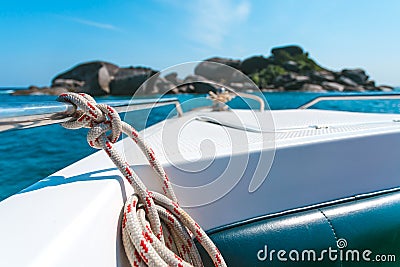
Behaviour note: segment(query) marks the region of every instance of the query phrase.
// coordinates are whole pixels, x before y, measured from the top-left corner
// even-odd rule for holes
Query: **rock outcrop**
[[[344,69],[340,71],[332,71],[317,64],[301,47],[294,45],[272,48],[270,56],[252,56],[243,60],[217,57],[210,58],[199,63],[194,70],[194,75],[179,78],[177,73],[170,73],[164,77],[160,77],[160,73],[150,68],[142,67],[122,67],[103,61],[97,61],[80,64],[58,75],[52,80],[51,87],[31,87],[26,90],[18,90],[13,94],[58,94],[65,91],[82,92],[97,96],[102,95],[132,95],[136,93],[145,94],[186,93],[198,93],[203,94],[209,91],[215,91],[218,86],[224,85],[229,86],[239,91],[247,91],[252,87],[251,80],[263,91],[303,91],[320,92],[335,91],[342,92],[355,91],[359,92],[368,91],[391,91],[392,87],[385,85],[377,85],[369,77],[363,69]],[[246,74],[249,79],[244,79],[242,73]]]
[[[126,68],[119,68],[116,72],[113,78],[110,83],[110,93],[113,95],[133,95],[143,83],[153,75],[157,73],[157,72],[149,68],[139,67],[130,67]],[[143,89],[143,94],[147,93],[149,94],[153,93],[157,93],[150,90],[145,92]]]
[[[304,52],[302,48],[298,46],[294,45],[288,45],[290,46],[285,46],[273,48],[271,51],[271,52],[274,57],[278,57],[282,55],[284,53],[289,55],[293,57],[300,55],[302,55]]]
[[[63,87],[44,87],[30,86],[28,89],[24,90],[16,90],[16,91],[11,94],[13,95],[60,95],[60,94],[68,92],[69,90]]]
[[[205,94],[209,92],[210,91],[216,92],[216,88],[219,86],[214,81],[207,79],[202,76],[198,75],[188,75],[183,82],[183,86],[180,86],[179,89],[180,92],[191,93],[196,93]]]
[[[239,70],[241,70],[245,75],[251,74],[266,68],[271,64],[271,60],[260,55],[261,56],[255,56],[248,58],[241,62]]]
[[[67,71],[56,76],[52,81],[51,87],[63,87],[70,91],[82,92],[97,96],[100,95],[110,94],[110,83],[119,69],[116,65],[106,62],[98,61],[90,62],[78,65]]]
[[[204,61],[198,64],[194,70],[194,74],[216,82],[225,81],[234,79],[235,74],[237,69],[239,69],[240,64],[240,60],[226,59],[215,57],[216,58],[211,58]],[[232,68],[224,67],[228,66]],[[220,64],[213,64],[218,63]]]
[[[262,56],[245,59],[241,64],[242,68],[240,70],[245,73],[255,82],[258,87],[267,91],[308,91],[317,92],[336,91],[340,92],[353,91],[363,92],[364,91],[383,91],[392,90],[392,87],[380,86],[376,86],[374,81],[370,80],[365,71],[361,69],[344,69],[341,71],[334,71],[326,69],[318,64],[299,46],[292,45],[272,49],[270,57],[266,58]],[[253,62],[252,66],[247,62]]]

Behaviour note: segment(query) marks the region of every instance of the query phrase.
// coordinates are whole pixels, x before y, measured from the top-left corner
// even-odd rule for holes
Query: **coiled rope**
[[[123,243],[127,257],[132,266],[203,266],[201,258],[193,240],[195,237],[204,248],[216,266],[227,266],[218,249],[200,226],[179,206],[170,182],[163,168],[157,159],[153,151],[134,128],[121,120],[118,113],[110,106],[103,104],[97,104],[93,98],[86,94],[66,93],[60,95],[57,100],[73,104],[78,108],[72,119],[61,124],[67,129],[90,128],[87,135],[87,141],[91,147],[104,150],[116,166],[133,187],[135,193],[128,198],[124,206],[124,212],[122,222],[122,235]],[[148,160],[161,182],[164,194],[147,190],[144,184],[127,162],[125,162],[113,146],[122,132],[129,136],[140,148]],[[105,135],[110,131],[110,135]]]
[[[209,90],[209,95],[206,97],[211,100],[212,100],[213,103],[212,108],[214,111],[223,111],[228,109],[228,106],[224,104],[230,101],[234,98],[236,97],[236,95],[229,91],[227,91],[223,88],[221,88],[215,93]]]
[[[242,92],[239,93],[227,87],[222,87],[224,88],[219,88],[216,93],[209,91],[209,95],[206,97],[211,100],[212,100],[213,104],[212,107],[213,111],[223,111],[228,109],[229,107],[225,104],[238,96],[242,98],[245,98],[252,99],[258,102],[260,106],[259,109],[261,112],[264,111],[265,105],[263,99],[258,96],[246,93],[242,93]]]

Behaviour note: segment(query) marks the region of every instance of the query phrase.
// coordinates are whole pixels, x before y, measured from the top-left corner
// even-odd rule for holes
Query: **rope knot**
[[[217,93],[215,93],[211,91],[209,91],[209,95],[206,97],[211,100],[212,100],[213,104],[212,107],[213,111],[223,111],[228,109],[226,103],[230,101],[234,98],[236,97],[236,95],[226,90],[224,89],[226,88],[221,88],[217,90]]]
[[[121,222],[122,234],[122,239],[127,257],[132,266],[184,266],[203,266],[200,255],[192,239],[196,238],[205,249],[216,266],[222,267],[226,265],[220,253],[212,241],[198,224],[178,205],[176,197],[168,177],[153,151],[134,128],[121,120],[117,112],[109,106],[97,103],[92,97],[86,94],[67,93],[59,96],[58,100],[71,103],[77,108],[75,115],[71,120],[64,122],[62,126],[69,129],[90,128],[87,139],[90,146],[103,149],[125,178],[132,186],[135,193],[129,197],[125,203],[123,217]],[[160,181],[164,194],[147,190],[145,185],[128,163],[124,161],[120,154],[112,145],[119,137],[122,131],[135,142],[147,158],[152,168]],[[106,131],[111,131],[110,135],[106,135]]]
[[[87,135],[87,141],[91,147],[99,149],[103,148],[99,141],[100,138],[105,139],[112,143],[116,142],[121,134],[122,130],[122,125],[120,117],[113,107],[103,104],[99,104],[89,95],[82,93],[78,94],[74,93],[64,93],[59,96],[57,100],[63,102],[67,102],[72,104],[79,109],[77,109],[72,119],[61,124],[65,128],[69,129],[90,128],[90,129]],[[105,135],[108,131],[112,131],[109,135]]]

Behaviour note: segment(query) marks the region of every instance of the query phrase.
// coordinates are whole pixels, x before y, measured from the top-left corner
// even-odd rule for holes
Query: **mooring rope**
[[[157,159],[153,151],[134,128],[121,120],[119,114],[110,106],[103,104],[97,104],[93,98],[87,94],[65,93],[58,97],[59,101],[68,102],[79,108],[72,119],[61,124],[67,129],[90,128],[87,135],[87,140],[90,146],[99,149],[103,149],[123,175],[133,187],[135,193],[128,198],[124,206],[124,211],[122,221],[122,238],[127,257],[132,266],[203,266],[202,260],[193,240],[194,237],[204,248],[216,266],[226,266],[224,259],[216,246],[199,225],[180,207],[170,182],[162,166]],[[164,194],[148,190],[144,184],[127,162],[125,162],[113,146],[122,132],[129,136],[140,148],[148,160],[161,182]],[[109,135],[105,134],[110,131]]]
[[[234,98],[236,97],[236,95],[229,91],[225,91],[225,89],[221,88],[221,91],[216,93],[209,91],[209,93],[207,97],[208,99],[212,100],[213,104],[212,107],[214,111],[223,111],[228,109],[228,106],[225,104],[230,101]]]

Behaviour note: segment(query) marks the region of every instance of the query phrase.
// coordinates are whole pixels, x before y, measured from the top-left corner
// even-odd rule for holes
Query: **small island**
[[[340,71],[333,71],[321,66],[308,55],[299,45],[286,46],[273,48],[270,56],[266,57],[262,55],[253,56],[243,60],[215,57],[204,60],[195,67],[194,74],[180,79],[176,73],[170,73],[164,77],[157,77],[154,83],[143,90],[142,94],[160,94],[169,93],[174,94],[183,93],[202,94],[217,90],[214,84],[222,81],[231,80],[234,71],[228,72],[221,64],[218,70],[218,65],[209,63],[214,62],[226,65],[247,75],[262,91],[277,92],[291,91],[312,92],[354,92],[377,91],[392,91],[393,87],[385,85],[376,85],[375,81],[371,80],[364,70],[360,68],[352,69],[344,69]],[[158,71],[147,67],[120,67],[112,63],[101,61],[93,61],[79,64],[53,78],[49,87],[30,86],[27,90],[16,90],[13,95],[40,94],[47,94],[56,95],[66,92],[84,92],[95,96],[114,95],[122,96],[135,94],[142,84],[151,77],[158,74]],[[246,84],[236,83],[229,86],[238,91],[248,91]]]

